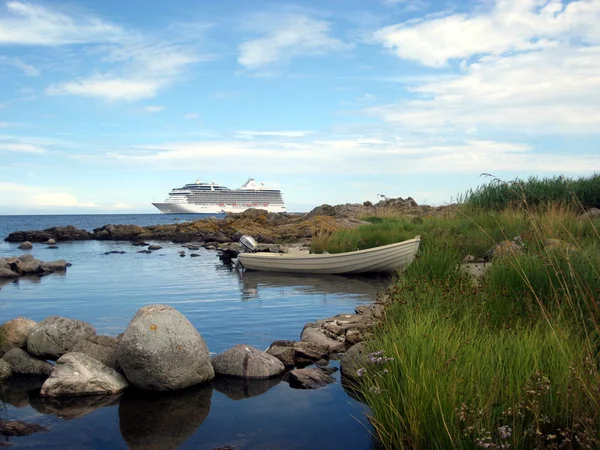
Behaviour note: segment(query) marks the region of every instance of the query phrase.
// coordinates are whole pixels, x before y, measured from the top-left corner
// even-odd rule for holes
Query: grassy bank
[[[520,205],[514,202],[499,210],[496,206],[487,210],[471,203],[458,208],[454,215],[416,220],[399,217],[370,218],[371,224],[355,230],[347,230],[316,241],[314,247],[333,252],[399,241],[421,235],[422,245],[419,257],[390,287],[386,321],[369,345],[373,352],[378,352],[364,368],[360,389],[371,409],[371,420],[378,438],[385,448],[600,448],[600,358],[600,252],[599,221],[579,219],[581,203],[577,201],[540,202],[532,206],[524,198]],[[495,257],[486,275],[476,283],[457,267],[466,255],[485,256],[494,244],[504,240],[512,241],[518,235],[518,245]]]

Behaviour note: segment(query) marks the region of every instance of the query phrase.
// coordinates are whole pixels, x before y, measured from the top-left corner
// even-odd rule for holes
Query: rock
[[[19,248],[25,250],[29,250],[33,248],[33,246],[31,242],[29,241],[23,241],[19,246]]]
[[[56,244],[56,240],[51,238],[46,241],[47,246],[48,245],[54,245]]]
[[[366,328],[354,328],[346,330],[345,339],[345,343],[351,346],[355,344],[369,339],[373,337],[373,333]]]
[[[49,376],[53,369],[53,365],[45,361],[32,356],[22,349],[18,348],[13,348],[3,355],[2,359],[9,363],[14,374],[41,376]]]
[[[73,396],[107,394],[115,394],[125,389],[128,385],[127,380],[119,373],[84,353],[70,352],[60,357],[57,361],[51,374],[42,387],[40,395],[53,397],[62,396]]]
[[[118,339],[115,337],[103,335],[96,335],[94,334],[75,343],[71,349],[71,352],[76,352],[83,353],[93,358],[107,366],[119,372],[122,370],[118,361]]]
[[[248,379],[267,379],[281,374],[285,369],[283,363],[272,355],[258,350],[248,345],[239,344],[212,358],[212,364],[216,374]]]
[[[59,247],[55,245],[51,245],[51,246],[46,247],[46,249],[58,249]]]
[[[1,381],[11,376],[13,372],[12,369],[11,365],[6,361],[4,359],[0,359],[0,381]]]
[[[310,342],[327,347],[330,352],[337,352],[344,351],[345,347],[345,343],[330,338],[320,331],[314,328],[309,327],[305,327],[301,335],[301,341],[306,342]]]
[[[197,431],[209,414],[213,387],[208,384],[185,390],[166,393],[144,392],[128,392],[122,397],[119,407],[119,416],[120,432],[130,450],[154,450],[175,449],[179,448]]]
[[[0,279],[4,279],[17,278],[20,276],[18,273],[11,270],[7,268],[1,267],[0,268]]]
[[[154,244],[148,247],[148,250],[158,250],[162,249],[162,246]]]
[[[31,407],[35,410],[45,415],[54,415],[63,420],[68,420],[80,418],[100,408],[104,407],[117,406],[122,393],[118,393],[113,395],[95,395],[73,396],[51,397],[31,396],[30,401]]]
[[[27,350],[30,354],[55,359],[66,353],[80,340],[95,334],[95,330],[93,326],[86,322],[74,319],[70,319],[57,316],[50,316],[37,324],[31,331],[28,337],[27,344]]]
[[[340,361],[340,365],[342,376],[349,380],[354,381],[359,378],[358,370],[367,367],[369,363],[368,356],[368,351],[366,343],[362,342],[351,346],[342,357]]]
[[[581,220],[591,220],[595,219],[600,218],[600,209],[598,208],[593,207],[578,217]]]
[[[39,432],[48,432],[49,430],[47,427],[36,424],[32,424],[20,421],[5,421],[0,418],[0,435],[7,437],[20,436],[27,436]]]
[[[502,257],[519,254],[523,252],[523,247],[519,239],[515,239],[515,241],[510,241],[506,240],[500,242],[493,247],[485,253],[484,260],[489,261]]]
[[[191,253],[190,256],[191,257],[199,257],[200,255],[195,253]]]
[[[272,343],[266,352],[280,360],[284,365],[288,367],[300,365],[304,365],[329,357],[329,347],[312,342],[303,342],[279,340]]]
[[[23,261],[24,260],[19,260],[14,263],[14,270],[18,273],[22,275],[27,275],[36,274],[41,272],[41,267],[42,261],[38,259],[33,258]]]
[[[555,238],[549,238],[544,240],[544,250],[552,250],[571,251],[575,251],[576,247],[562,240]]]
[[[292,370],[289,374],[289,386],[296,389],[315,389],[335,382],[335,379],[329,375],[326,371],[320,368],[305,368],[303,369],[298,369]]]
[[[153,252],[149,250],[140,250],[142,251],[138,251],[137,253],[141,253],[150,254]]]
[[[118,360],[130,384],[143,389],[165,391],[183,388],[211,380],[214,376],[208,349],[202,337],[189,321],[178,311],[168,305],[148,305],[139,310],[129,324],[118,345]]]
[[[46,262],[42,262],[40,266],[41,272],[46,273],[61,272],[66,270],[69,264],[66,260],[61,259],[56,261]]]
[[[35,321],[22,317],[18,317],[0,325],[0,356],[13,348],[18,348],[25,347],[27,342],[27,338],[33,327],[37,324]]]

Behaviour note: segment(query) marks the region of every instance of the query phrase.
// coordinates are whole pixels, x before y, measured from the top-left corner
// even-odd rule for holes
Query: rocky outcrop
[[[37,376],[49,376],[53,369],[53,365],[45,361],[32,356],[22,349],[18,348],[14,348],[3,355],[2,359],[9,363],[14,374]]]
[[[279,340],[273,342],[269,347],[266,352],[280,360],[286,367],[290,367],[307,365],[312,363],[329,357],[329,347],[312,342],[302,342],[283,340]]]
[[[130,240],[134,241],[138,239],[140,235],[145,232],[145,228],[137,225],[127,225],[120,224],[116,225],[106,225],[100,228],[93,229],[93,238],[100,240]]]
[[[64,227],[54,227],[46,229],[42,231],[38,230],[18,231],[9,234],[9,236],[4,240],[11,242],[21,242],[25,241],[36,242],[46,242],[50,239],[54,239],[55,242],[60,241],[89,240],[94,238],[92,234],[84,230],[82,230],[72,226],[68,226]]]
[[[76,352],[70,352],[60,357],[57,361],[50,376],[41,388],[40,396],[73,396],[107,394],[115,394],[123,390],[128,386],[128,382],[122,375],[98,361],[85,354]]]
[[[267,379],[281,374],[286,369],[280,360],[269,354],[258,350],[248,345],[239,344],[212,358],[212,364],[216,374],[241,378],[252,379]]]
[[[296,389],[316,389],[335,382],[335,379],[330,375],[338,369],[332,367],[324,368],[315,368],[293,369],[289,374],[289,386]]]
[[[74,345],[79,341],[95,334],[95,328],[90,324],[83,321],[56,316],[50,316],[37,324],[31,331],[27,340],[27,350],[30,354],[44,357],[52,359],[56,359],[71,350]]]
[[[26,347],[27,339],[28,335],[37,323],[35,321],[22,317],[18,317],[0,325],[0,356],[1,356],[12,348],[19,348]]]
[[[76,352],[83,353],[93,358],[107,366],[119,372],[122,370],[118,361],[118,339],[115,337],[103,335],[98,335],[94,334],[76,342],[71,349],[71,352]]]
[[[215,376],[210,360],[208,349],[202,337],[189,321],[178,311],[168,305],[150,305],[141,308],[130,322],[118,345],[118,360],[127,378],[131,384],[142,389],[164,391],[180,389],[210,380]]]
[[[59,260],[51,262],[44,262],[35,258],[30,253],[18,256],[0,258],[0,278],[17,278],[21,276],[36,275],[41,276],[60,271],[65,271],[70,264],[63,260]]]

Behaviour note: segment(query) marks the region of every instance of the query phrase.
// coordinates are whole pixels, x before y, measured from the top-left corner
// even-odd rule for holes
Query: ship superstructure
[[[193,183],[187,184],[181,188],[175,188],[169,194],[167,199],[161,203],[151,203],[164,214],[199,213],[208,213],[213,214],[242,212],[250,208],[262,209],[272,212],[286,212],[286,207],[280,190],[269,188],[262,183],[258,183],[251,177],[241,188],[232,189],[214,182],[205,182],[198,179]]]

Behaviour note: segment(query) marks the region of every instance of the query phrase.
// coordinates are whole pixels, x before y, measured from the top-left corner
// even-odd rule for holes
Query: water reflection
[[[22,408],[30,405],[30,395],[39,392],[46,378],[44,377],[12,377],[5,380],[0,385],[0,400],[5,403],[17,408]]]
[[[130,449],[175,449],[189,439],[209,415],[213,387],[209,384],[172,393],[128,392],[121,399],[119,410],[120,431]]]
[[[241,400],[261,395],[281,382],[281,377],[274,377],[269,379],[255,380],[242,379],[227,377],[217,377],[212,383],[214,388],[219,392],[225,395],[232,400]]]
[[[119,402],[120,394],[114,395],[95,395],[75,397],[40,397],[37,393],[30,396],[29,400],[33,409],[43,414],[54,415],[62,419],[69,420],[83,417],[99,408],[112,406],[116,406]]]
[[[249,300],[259,298],[261,288],[292,288],[300,292],[310,294],[317,293],[374,296],[379,290],[385,288],[391,280],[387,276],[361,277],[355,277],[335,275],[322,275],[296,274],[254,271],[237,272],[242,290],[242,300]]]

